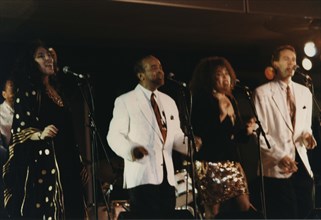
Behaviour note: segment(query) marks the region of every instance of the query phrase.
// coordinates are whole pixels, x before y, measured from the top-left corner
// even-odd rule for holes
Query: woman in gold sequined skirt
[[[196,182],[205,212],[205,218],[214,218],[220,211],[220,207],[223,202],[232,199],[236,202],[238,211],[248,211],[251,206],[247,182],[245,174],[240,163],[240,156],[238,150],[238,143],[243,143],[248,141],[249,137],[253,132],[255,124],[253,119],[246,124],[242,123],[238,108],[237,103],[232,93],[236,80],[236,75],[230,63],[223,57],[207,57],[199,61],[194,71],[190,86],[193,96],[192,117],[192,125],[196,136],[201,137],[203,145],[197,151],[195,155],[195,162],[197,177]]]

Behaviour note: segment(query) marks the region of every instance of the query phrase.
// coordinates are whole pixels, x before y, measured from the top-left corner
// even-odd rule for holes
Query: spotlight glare
[[[314,42],[310,41],[311,42],[307,42],[304,47],[304,51],[305,53],[308,57],[312,57],[316,55],[317,51],[316,47]]]
[[[305,70],[309,71],[312,67],[312,63],[311,60],[307,59],[309,58],[304,58],[302,61],[302,66]]]

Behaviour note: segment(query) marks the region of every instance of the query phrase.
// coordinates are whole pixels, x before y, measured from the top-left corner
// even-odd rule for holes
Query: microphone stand
[[[302,75],[304,76],[304,83],[307,88],[311,91],[314,103],[317,108],[319,115],[318,119],[319,123],[319,126],[321,126],[321,109],[316,99],[314,91],[314,87],[313,82],[311,77],[306,77],[306,75]]]
[[[92,176],[92,186],[93,200],[91,205],[94,209],[94,216],[96,220],[98,220],[98,211],[96,189],[96,164],[98,152],[98,140],[101,145],[105,156],[107,161],[111,166],[112,171],[113,171],[113,167],[108,156],[106,149],[107,149],[104,145],[102,139],[95,122],[94,115],[95,110],[93,94],[91,85],[87,78],[85,79],[80,79],[79,77],[77,84],[80,90],[81,94],[86,106],[87,106],[91,132],[91,158],[92,170],[91,168]],[[110,211],[111,209],[109,205],[109,201],[105,203],[108,215],[108,219],[110,219]],[[82,86],[84,81],[85,81],[85,87],[87,87],[87,90]],[[107,192],[108,195],[112,189],[112,185],[111,187]],[[86,91],[89,91],[88,92],[88,96],[86,96]],[[105,196],[104,192],[102,192],[104,196],[105,198]],[[109,194],[108,196],[108,200],[109,200]]]
[[[308,77],[307,78],[305,74],[301,76],[304,76],[304,83],[307,88],[311,91],[312,95],[313,101],[318,111],[318,133],[319,135],[319,131],[321,124],[321,109],[319,105],[315,96],[314,89],[314,87],[312,79],[310,76]],[[314,194],[313,196],[315,199],[315,191],[312,193]],[[314,210],[318,210],[318,208],[314,208]],[[315,201],[313,202],[315,203]],[[313,204],[315,205],[317,204]]]
[[[263,176],[263,167],[261,155],[260,144],[260,135],[262,135],[269,149],[271,148],[270,144],[266,137],[266,134],[262,127],[261,123],[258,117],[256,109],[252,98],[252,94],[250,90],[247,86],[236,86],[242,89],[245,93],[247,97],[253,113],[258,127],[256,130],[257,137],[258,153],[258,161],[260,166],[259,168],[259,172],[261,188],[261,200],[262,212],[265,220],[267,218],[266,213],[265,193],[264,179]]]
[[[295,73],[298,73],[302,78],[303,76],[304,81],[304,85],[311,91],[314,103],[317,108],[319,114],[318,116],[319,126],[321,126],[321,109],[316,99],[314,91],[314,87],[312,79],[308,74],[304,73],[298,65],[296,65],[294,71],[295,69]]]
[[[188,108],[186,100],[186,94],[184,90],[184,89],[186,85],[185,83],[181,83],[177,81],[173,80],[170,81],[172,81],[179,85],[179,93],[181,97],[182,102],[183,115],[182,113],[184,124],[184,130],[188,139],[188,153],[190,161],[191,176],[192,184],[193,205],[194,213],[194,217],[196,220],[199,212],[198,209],[196,196],[195,189],[196,189],[195,182],[195,172],[194,159],[194,154],[196,147],[196,145],[194,139],[194,135],[191,123],[191,115],[188,109],[192,109],[190,108],[192,107]],[[190,104],[192,104],[192,96],[190,92]],[[188,196],[188,193],[185,195]],[[188,200],[187,197],[186,200]],[[188,192],[188,188],[187,191]]]

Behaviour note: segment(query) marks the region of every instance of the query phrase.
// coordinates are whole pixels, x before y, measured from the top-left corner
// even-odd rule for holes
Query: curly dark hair
[[[234,71],[234,70],[229,62],[226,58],[217,56],[212,56],[214,57],[208,57],[201,59],[197,65],[196,66],[193,73],[192,79],[190,83],[190,87],[191,91],[194,95],[201,94],[211,94],[214,88],[215,89],[216,89],[216,85],[214,81],[213,80],[213,76],[215,75],[216,71],[219,67],[225,67],[227,70],[231,78],[231,83],[232,89],[235,85],[236,81],[236,75]]]

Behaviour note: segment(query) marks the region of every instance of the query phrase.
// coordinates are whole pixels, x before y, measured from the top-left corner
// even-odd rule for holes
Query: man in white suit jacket
[[[180,127],[179,113],[174,100],[167,95],[157,90],[161,86],[164,84],[164,74],[161,63],[156,57],[150,55],[137,62],[135,69],[139,82],[135,89],[118,97],[115,101],[112,120],[111,120],[107,137],[108,144],[115,153],[124,159],[124,174],[123,187],[129,189],[130,208],[135,218],[171,218],[171,213],[175,212],[175,205],[176,201],[175,194],[175,175],[172,157],[172,149],[176,150],[187,155],[187,141]],[[168,130],[164,141],[151,104],[151,97],[152,91],[155,95],[156,99],[161,115],[164,128]]]
[[[296,62],[296,53],[294,48],[289,45],[284,45],[277,48],[272,56],[272,64],[275,70],[275,79],[259,87],[254,92],[254,101],[258,116],[260,122],[270,145],[270,150],[264,138],[260,136],[260,144],[266,200],[266,212],[268,218],[276,218],[280,219],[287,218],[305,218],[313,208],[313,186],[314,188],[313,174],[309,162],[307,154],[307,150],[316,147],[316,142],[312,134],[311,124],[312,118],[312,94],[308,88],[291,80],[295,72]],[[295,99],[295,123],[293,126],[286,100],[286,87],[289,86]]]

